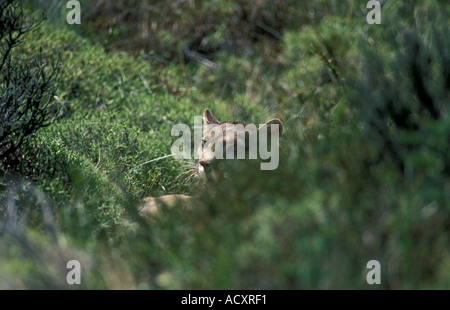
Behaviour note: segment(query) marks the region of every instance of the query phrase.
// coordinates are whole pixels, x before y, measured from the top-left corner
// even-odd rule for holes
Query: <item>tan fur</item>
[[[217,160],[214,157],[214,152],[211,148],[219,144],[223,145],[223,159],[225,156],[228,147],[236,149],[241,146],[245,146],[245,149],[248,149],[248,137],[250,134],[254,134],[262,128],[266,126],[268,135],[274,134],[275,131],[272,132],[273,125],[278,125],[278,133],[281,135],[283,127],[282,126],[282,122],[278,119],[273,119],[267,122],[259,128],[254,127],[255,131],[247,131],[244,127],[248,125],[247,123],[239,122],[219,122],[208,109],[204,109],[203,118],[205,124],[204,129],[204,133],[201,144],[199,146],[198,151],[199,159],[196,166],[198,174],[201,175],[206,171],[213,160]],[[223,134],[215,135],[215,131],[219,131]]]
[[[184,206],[182,207],[186,207],[190,204],[191,197],[186,195],[180,194],[175,194],[173,195],[168,195],[157,197],[148,197],[143,199],[143,206],[139,212],[142,216],[146,217],[150,217],[154,215],[158,212],[160,206],[164,205],[165,206],[170,207],[174,206],[178,204]]]
[[[196,166],[197,175],[203,175],[206,171],[210,163],[214,160],[212,152],[207,148],[214,144],[221,144],[225,147],[223,149],[226,153],[226,147],[242,144],[248,145],[245,140],[245,132],[241,135],[237,134],[236,130],[242,133],[243,127],[247,126],[247,123],[233,122],[226,122],[222,123],[217,120],[208,109],[205,109],[203,113],[203,119],[205,124],[204,129],[204,133],[202,141],[198,149],[199,159]],[[164,205],[169,207],[177,205],[180,205],[184,208],[188,208],[192,202],[192,198],[186,195],[177,194],[173,195],[167,195],[159,197],[148,197],[143,199],[143,205],[140,211],[141,216],[152,217],[158,212],[160,206]],[[282,122],[278,119],[273,119],[256,129],[257,130],[261,129],[264,125],[268,127],[268,134],[274,133],[271,128],[276,128],[270,125],[278,125],[279,134],[282,134]],[[223,134],[216,137],[212,134],[214,130],[221,130]]]

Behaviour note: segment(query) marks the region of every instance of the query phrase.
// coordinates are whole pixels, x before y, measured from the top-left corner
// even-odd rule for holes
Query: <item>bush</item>
[[[437,185],[443,182],[450,174],[450,155],[449,108],[448,103],[450,99],[450,46],[445,39],[450,33],[447,27],[443,27],[447,8],[429,4],[414,10],[426,12],[424,17],[434,15],[433,20],[426,23],[418,23],[413,27],[414,20],[406,20],[394,31],[390,29],[377,34],[377,43],[372,47],[361,46],[364,57],[358,71],[348,78],[349,100],[350,106],[356,111],[356,116],[364,127],[369,140],[379,149],[379,160],[389,157],[395,161],[402,172],[409,177],[413,174],[423,174],[426,180]],[[386,23],[402,20],[399,15],[410,7],[401,10],[393,5],[385,16]],[[397,51],[394,53],[386,53],[386,51]],[[361,100],[363,93],[366,99]]]
[[[105,2],[96,0],[83,3],[85,17],[88,22],[85,30],[100,36],[104,43],[112,43],[113,47],[134,51],[144,50],[152,55],[154,60],[166,62],[170,60],[192,61],[187,51],[197,52],[209,59],[214,58],[218,52],[229,51],[249,55],[256,51],[255,43],[266,41],[275,46],[282,38],[282,32],[291,29],[297,29],[306,24],[315,24],[320,22],[322,18],[328,14],[340,14],[349,17],[361,14],[349,4],[338,4],[334,1],[325,0],[317,1],[304,1],[300,2],[292,0],[274,1],[250,1],[246,0],[208,1],[173,1],[169,2],[147,1],[123,1]]]
[[[39,26],[43,19],[26,23],[21,6],[19,1],[7,0],[0,5],[0,48],[1,54],[0,71],[1,75],[0,86],[0,162],[1,166],[12,166],[14,161],[11,156],[19,149],[22,143],[41,128],[49,126],[53,121],[56,114],[50,110],[50,106],[56,91],[56,82],[59,70],[58,63],[43,59],[42,54],[25,63],[13,55],[13,51],[22,40],[24,35]]]

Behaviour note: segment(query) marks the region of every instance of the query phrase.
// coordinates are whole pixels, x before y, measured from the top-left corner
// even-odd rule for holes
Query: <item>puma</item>
[[[202,116],[204,123],[202,143],[198,146],[198,160],[195,166],[195,175],[201,177],[210,171],[211,163],[219,158],[230,158],[224,155],[228,152],[236,155],[236,151],[240,147],[248,150],[249,146],[248,144],[250,131],[247,127],[249,127],[247,123],[239,122],[219,122],[210,111],[209,109],[205,109]],[[180,205],[188,208],[192,200],[191,196],[180,194],[172,194],[158,197],[148,197],[143,199],[143,205],[139,212],[143,216],[148,217],[157,213],[161,205],[169,206]],[[283,128],[282,122],[278,119],[272,119],[255,130],[260,132],[263,127],[268,136],[277,135],[281,135]],[[223,146],[221,148],[223,153],[219,157],[215,148],[219,146]]]

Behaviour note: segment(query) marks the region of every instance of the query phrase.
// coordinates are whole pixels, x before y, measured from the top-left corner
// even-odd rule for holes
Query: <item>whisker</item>
[[[194,177],[197,175],[197,171],[195,169],[191,169],[191,170],[186,172],[186,173],[190,172],[192,173],[188,175],[183,181],[183,183],[187,183],[189,181]]]
[[[186,171],[181,173],[182,174],[186,174],[192,172],[196,171],[194,170],[196,169],[190,169]]]
[[[183,178],[182,182],[183,184],[190,180],[192,176],[196,174],[196,169],[194,168],[192,168],[177,175],[177,178]]]
[[[153,162],[167,158],[172,157],[176,154],[170,154],[168,155],[167,155],[157,158],[151,160],[140,164],[134,167],[134,169],[136,168],[150,163]]]

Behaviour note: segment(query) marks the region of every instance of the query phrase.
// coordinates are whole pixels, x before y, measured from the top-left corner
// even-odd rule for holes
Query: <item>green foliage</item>
[[[7,0],[0,3],[0,108],[0,171],[7,169],[14,165],[14,153],[19,149],[23,142],[41,128],[49,126],[52,122],[53,113],[49,108],[56,90],[55,85],[58,73],[58,65],[51,60],[43,60],[41,54],[33,54],[30,60],[26,63],[12,56],[14,51],[23,39],[23,36],[38,27],[42,20],[30,21],[25,20],[20,1]]]
[[[399,24],[394,31],[390,29],[380,34],[376,45],[370,48],[361,47],[365,53],[364,65],[359,67],[360,71],[351,77],[350,85],[349,102],[356,112],[367,131],[367,135],[380,150],[380,156],[389,156],[394,158],[405,173],[421,173],[431,165],[436,172],[435,176],[449,177],[449,117],[448,103],[450,99],[450,75],[448,75],[450,48],[444,41],[449,34],[448,27],[442,27],[446,22],[446,13],[440,12],[441,8],[432,6],[426,12],[434,17],[433,21],[423,24],[419,23],[412,29],[413,20]],[[396,14],[391,14],[385,17],[386,22],[392,22],[401,18]],[[399,52],[386,55],[386,50]],[[364,101],[360,100],[363,93],[367,95]],[[445,180],[438,180],[438,184]]]
[[[316,24],[329,14],[339,15],[345,17],[360,16],[354,0],[342,3],[333,0],[313,1],[297,1],[293,0],[277,1],[259,1],[237,0],[215,1],[173,1],[169,3],[154,1],[115,1],[110,3],[94,0],[96,1],[80,1],[85,8],[85,18],[89,23],[83,26],[86,34],[94,32],[104,43],[108,42],[119,48],[137,51],[144,49],[157,61],[184,59],[186,50],[197,51],[210,58],[215,56],[216,52],[225,50],[249,54],[256,50],[253,43],[267,40],[273,44],[280,40],[284,31],[291,29],[297,29],[306,24]]]
[[[59,11],[54,9],[49,23],[45,23],[17,49],[17,56],[25,60],[42,47],[45,58],[60,54],[63,61],[57,98],[63,112],[53,125],[41,130],[21,147],[15,168],[21,179],[6,187],[9,176],[1,176],[0,213],[0,288],[66,288],[64,264],[71,259],[79,259],[85,273],[82,288],[230,289],[450,289],[450,191],[449,50],[448,3],[430,1],[388,2],[382,6],[382,24],[369,26],[365,23],[364,7],[355,1],[257,1],[195,1],[157,2],[127,2],[128,12],[120,16],[126,1],[83,3],[82,30],[58,23]],[[275,115],[283,119],[279,167],[273,171],[261,171],[258,161],[226,161],[217,164],[218,174],[203,184],[187,181],[191,164],[171,158],[150,161],[169,154],[174,139],[169,132],[177,122],[189,124],[208,106],[219,119],[263,123]],[[195,201],[193,209],[163,208],[149,223],[135,214],[140,198],[168,193],[190,193]],[[366,262],[375,259],[381,263],[381,286],[368,286]],[[46,1],[33,1],[29,8],[42,6]],[[139,51],[135,57],[120,50]]]

